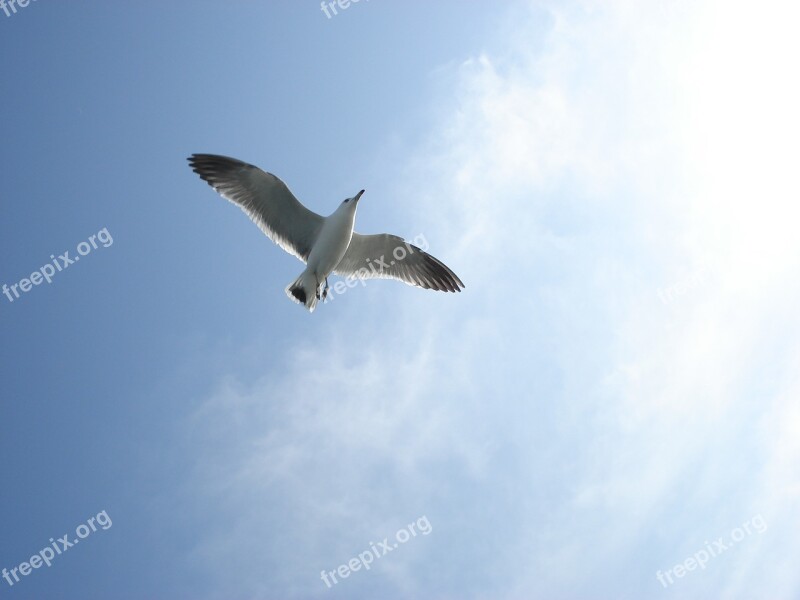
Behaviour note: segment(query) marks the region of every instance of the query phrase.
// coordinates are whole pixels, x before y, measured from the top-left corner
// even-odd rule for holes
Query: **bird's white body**
[[[320,283],[331,274],[346,252],[352,237],[357,206],[357,202],[352,201],[340,205],[334,212],[325,219],[323,226],[310,254],[307,264],[306,271],[314,273]]]
[[[363,235],[353,231],[358,202],[365,190],[344,200],[330,216],[323,217],[302,205],[279,178],[254,166],[232,158],[218,155],[194,154],[189,159],[190,167],[225,198],[240,207],[266,235],[286,251],[306,263],[306,269],[286,289],[287,296],[313,311],[319,299],[324,298],[328,288],[327,277],[332,273],[346,277],[395,279],[417,287],[448,292],[459,292],[463,286],[461,280],[443,263],[423,250],[406,242],[400,237],[388,234]]]
[[[345,254],[351,241],[353,232],[359,194],[357,197],[341,204],[332,214],[325,218],[321,229],[309,255],[306,268],[296,281],[289,285],[286,290],[288,295],[304,304],[313,311],[317,301],[320,297],[320,288],[339,263]],[[297,288],[302,288],[302,295],[298,295]]]

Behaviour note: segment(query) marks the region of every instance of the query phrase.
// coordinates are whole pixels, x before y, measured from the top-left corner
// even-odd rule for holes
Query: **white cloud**
[[[508,23],[510,45],[469,58],[456,69],[457,86],[442,112],[450,115],[397,177],[395,187],[427,216],[425,237],[443,249],[468,288],[460,297],[434,297],[409,289],[386,294],[375,284],[347,296],[348,307],[312,341],[288,348],[288,358],[264,376],[224,381],[195,416],[190,440],[207,442],[190,485],[203,507],[217,501],[228,524],[211,535],[196,555],[209,562],[239,561],[236,581],[254,593],[276,585],[288,598],[328,592],[314,574],[339,565],[375,538],[427,513],[435,531],[387,559],[381,568],[343,583],[355,596],[379,589],[385,598],[427,590],[467,597],[523,598],[529,593],[644,597],[661,592],[654,570],[668,568],[701,546],[703,537],[725,532],[760,512],[771,526],[756,543],[730,553],[669,589],[675,597],[704,597],[723,588],[728,597],[753,596],[775,581],[775,598],[795,595],[800,584],[791,560],[799,546],[791,536],[800,481],[797,465],[798,270],[796,157],[798,91],[790,85],[791,62],[798,53],[778,4],[755,15],[745,4],[671,3],[668,9],[622,2],[532,9],[527,21]],[[709,276],[665,305],[656,293],[703,267]],[[546,39],[525,39],[524,30],[548,13],[553,22]],[[257,350],[269,355],[272,341],[265,332]]]

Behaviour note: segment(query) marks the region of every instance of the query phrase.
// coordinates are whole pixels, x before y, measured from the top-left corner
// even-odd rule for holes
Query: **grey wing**
[[[400,280],[412,286],[448,292],[460,292],[464,285],[455,273],[440,261],[426,252],[397,236],[388,234],[362,235],[354,232],[349,247],[334,272],[342,276],[352,276],[363,279],[372,278],[387,278]]]
[[[266,235],[282,248],[306,262],[325,219],[301,204],[279,178],[252,165],[229,157],[205,154],[193,154],[188,160],[191,168],[223,197],[241,208],[259,227]]]

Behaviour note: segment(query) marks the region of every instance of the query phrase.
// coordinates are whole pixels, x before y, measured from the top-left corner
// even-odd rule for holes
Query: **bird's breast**
[[[309,256],[308,265],[321,277],[327,277],[338,264],[346,252],[352,237],[353,230],[354,216],[346,213],[335,213],[326,218],[324,224]]]

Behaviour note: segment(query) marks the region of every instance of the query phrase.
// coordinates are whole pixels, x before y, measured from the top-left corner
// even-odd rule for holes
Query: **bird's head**
[[[362,195],[364,194],[365,190],[362,189],[353,197],[345,199],[342,203],[342,207],[347,207],[352,210],[356,210],[355,209]]]

